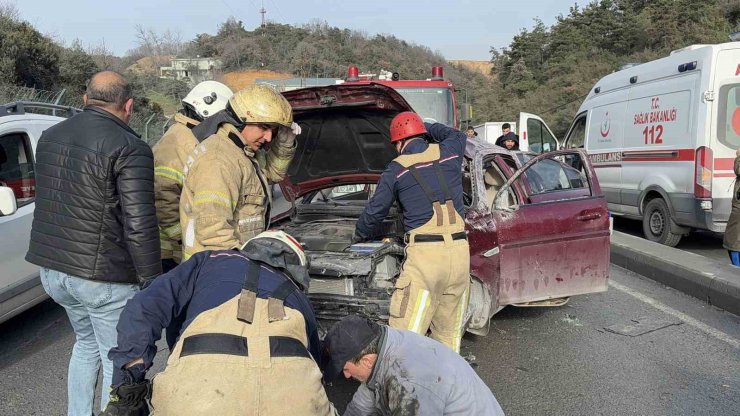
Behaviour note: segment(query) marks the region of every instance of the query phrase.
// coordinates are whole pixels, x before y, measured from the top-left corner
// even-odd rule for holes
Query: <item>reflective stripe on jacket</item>
[[[188,157],[198,142],[191,132],[191,128],[198,125],[198,121],[189,118],[177,112],[174,117],[174,123],[167,131],[158,143],[153,147],[154,159],[154,173],[155,201],[160,233],[160,239],[163,259],[175,258],[178,262],[181,258],[181,249],[179,241],[181,237],[181,231],[179,205],[184,179],[184,169]]]
[[[223,124],[218,132],[205,140],[194,149],[185,171],[185,178],[180,206],[180,219],[183,235],[183,261],[199,251],[207,250],[228,249],[240,246],[250,238],[265,230],[268,224],[271,199],[270,184],[282,180],[295,150],[294,142],[284,144],[274,139],[264,157],[263,167],[254,155],[247,147],[240,148],[236,143],[240,140],[238,131],[231,124]]]

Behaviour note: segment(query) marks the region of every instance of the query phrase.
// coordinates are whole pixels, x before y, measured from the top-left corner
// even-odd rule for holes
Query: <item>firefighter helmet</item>
[[[277,124],[290,128],[293,120],[291,106],[283,96],[268,85],[261,84],[259,85],[251,85],[239,91],[232,96],[229,102],[234,114],[245,124]]]
[[[416,112],[406,111],[395,116],[391,122],[390,128],[391,144],[411,137],[427,134],[427,131],[421,118]]]
[[[198,84],[183,98],[182,102],[186,105],[190,106],[202,120],[213,114],[224,109],[228,101],[234,93],[227,86],[219,82],[209,80]]]
[[[242,246],[241,250],[249,259],[265,263],[271,266],[282,269],[288,272],[293,281],[297,284],[304,290],[308,289],[310,279],[308,273],[308,259],[300,243],[294,238],[288,234],[282,231],[269,230],[261,233],[249,240]]]

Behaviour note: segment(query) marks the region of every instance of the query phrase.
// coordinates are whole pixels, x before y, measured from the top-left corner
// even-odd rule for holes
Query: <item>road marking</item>
[[[627,287],[610,279],[609,285],[661,311],[677,318],[689,325],[711,336],[727,343],[736,348],[740,348],[740,340],[737,339],[721,331],[711,327],[689,316],[666,305],[648,296]]]

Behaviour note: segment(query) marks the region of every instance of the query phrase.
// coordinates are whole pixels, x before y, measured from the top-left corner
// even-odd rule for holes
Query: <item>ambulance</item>
[[[564,139],[564,148],[585,148],[593,164],[613,215],[642,220],[645,238],[670,246],[676,246],[682,237],[697,229],[724,232],[729,217],[734,180],[733,165],[736,150],[740,145],[740,42],[712,45],[694,45],[672,52],[669,56],[650,62],[631,66],[606,76],[597,82],[582,104]]]

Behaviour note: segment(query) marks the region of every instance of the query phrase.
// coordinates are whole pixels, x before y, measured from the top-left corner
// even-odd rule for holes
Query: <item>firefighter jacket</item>
[[[156,351],[155,342],[165,325],[182,322],[177,343],[170,353],[165,370],[157,375],[153,382],[151,405],[156,415],[271,415],[328,416],[336,414],[321,383],[321,372],[315,358],[319,357],[316,320],[306,296],[289,276],[261,262],[251,260],[239,251],[206,251],[196,255],[141,292],[126,305],[118,326],[118,345],[108,353],[114,364],[114,380],[121,379],[122,368],[136,356],[144,360],[144,369],[148,368]]]
[[[180,247],[181,233],[179,205],[184,179],[184,168],[189,155],[199,142],[192,133],[191,129],[199,122],[176,112],[174,122],[161,139],[153,148],[154,160],[154,178],[155,200],[159,229],[162,259],[173,259],[179,263],[182,256]]]
[[[740,251],[740,156],[737,156],[734,162],[734,172],[736,176],[732,197],[732,206],[731,211],[724,237],[723,245],[727,250],[734,251]]]
[[[433,217],[433,207],[421,186],[403,165],[394,160],[387,167],[381,176],[376,190],[356,225],[356,233],[363,238],[369,238],[386,216],[397,198],[403,211],[404,229],[408,232],[425,224]],[[425,127],[434,141],[439,142],[439,166],[450,193],[450,197],[459,216],[464,216],[462,180],[462,165],[467,138],[463,132],[439,123],[431,124],[425,123]],[[433,194],[440,200],[445,200],[446,195],[435,170],[420,168],[419,173],[429,185]],[[430,145],[425,141],[418,139],[408,144],[404,149],[402,155],[409,155],[425,152]]]
[[[146,281],[161,274],[160,249],[155,210],[153,186],[153,158],[151,149],[133,130],[117,117],[101,108],[87,105],[84,111],[47,129],[42,135],[37,146],[35,167],[36,195],[29,251],[25,260],[34,264],[90,280],[118,283],[134,283]]]
[[[185,171],[185,179],[180,205],[180,220],[183,232],[183,261],[199,251],[208,250],[229,249],[237,247],[266,229],[269,224],[271,197],[271,184],[282,180],[295,151],[294,135],[279,137],[271,142],[268,150],[261,155],[256,155],[242,143],[237,129],[229,124],[223,124],[216,133],[206,139],[194,149]]]
[[[503,416],[504,412],[491,391],[471,367],[460,355],[438,342],[410,331],[394,329],[383,325],[380,337],[378,354],[370,378],[359,387],[345,411],[344,416],[397,415],[474,415]]]

